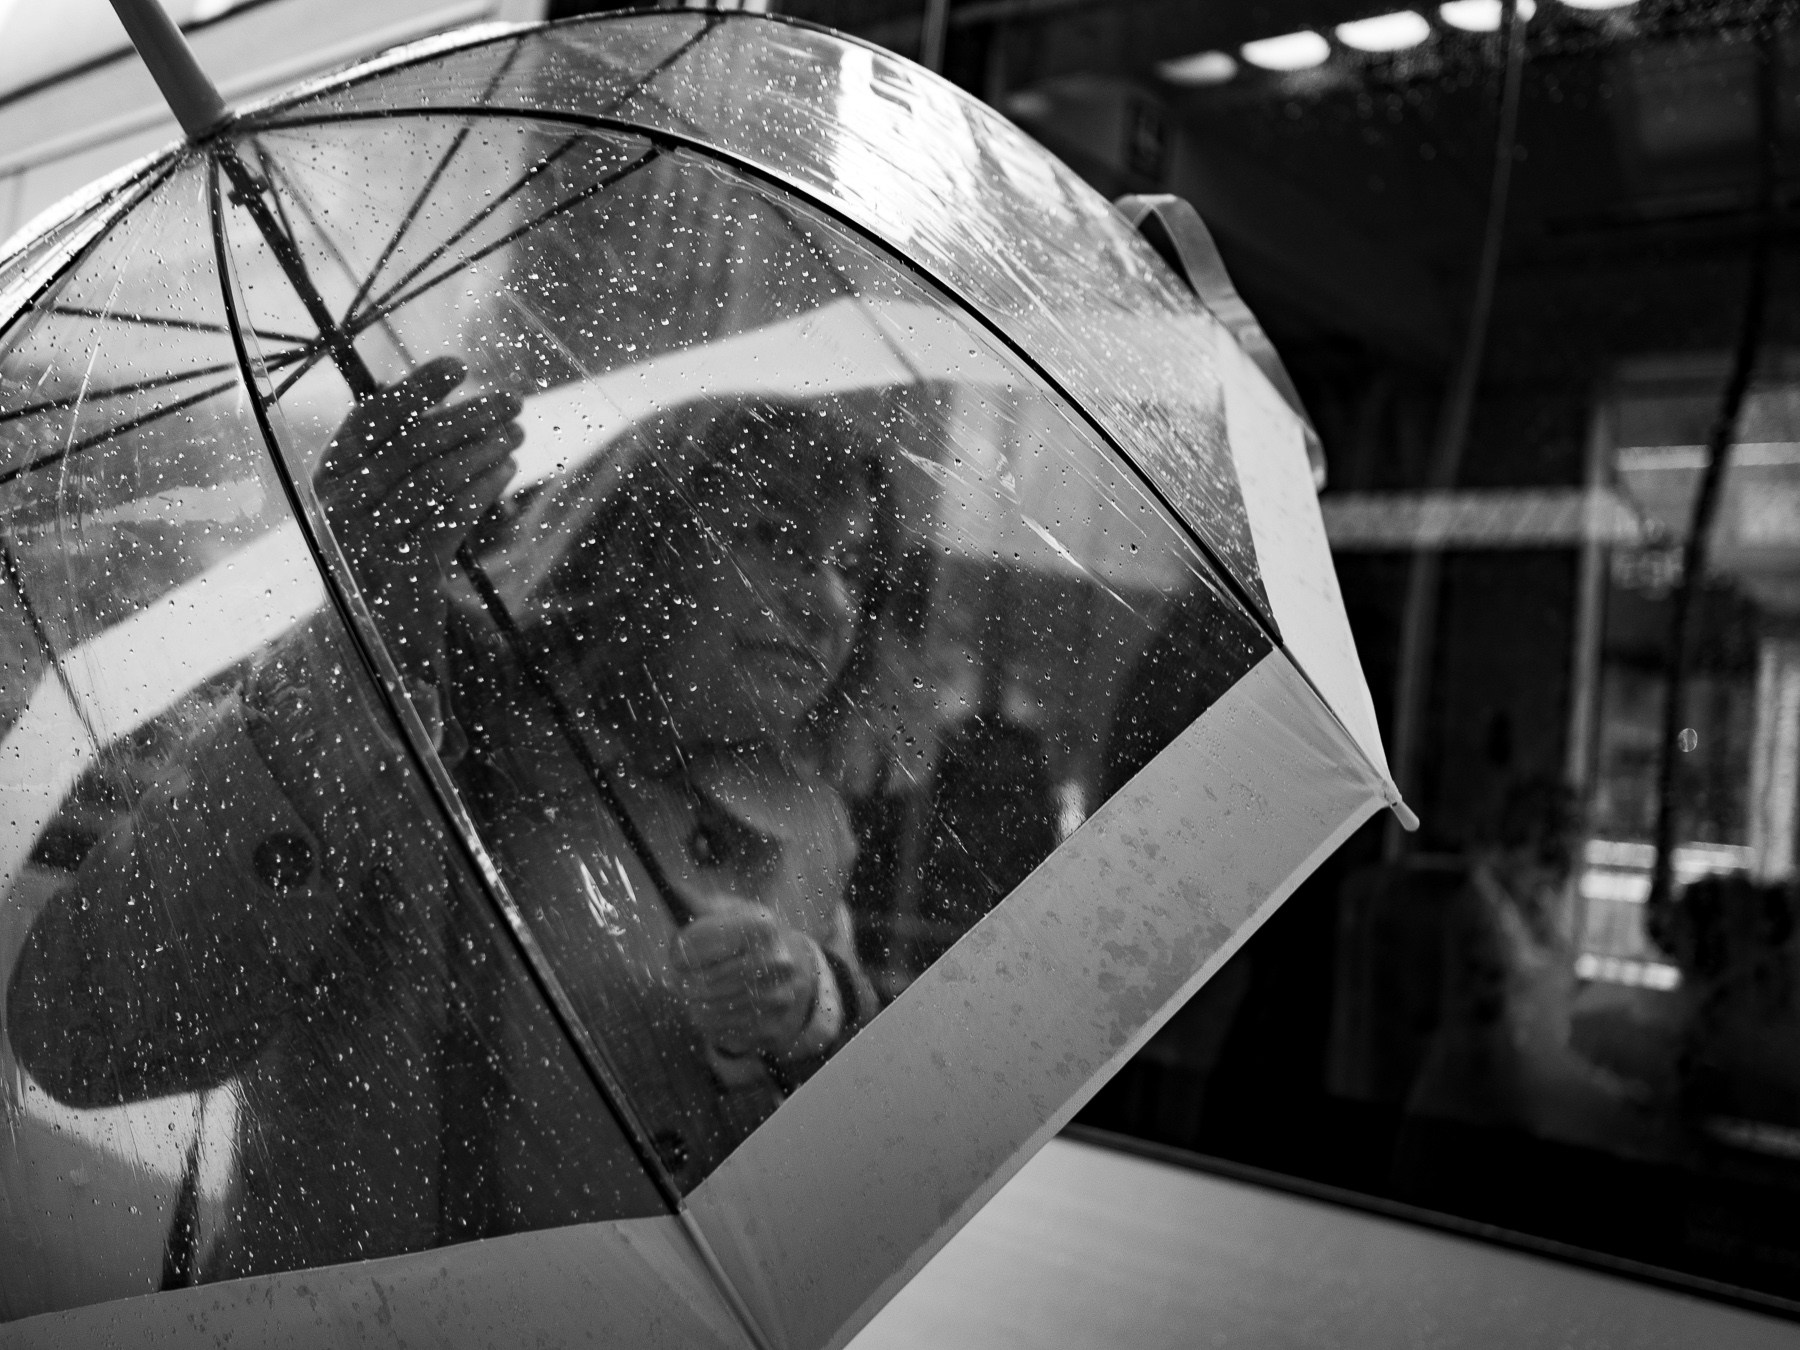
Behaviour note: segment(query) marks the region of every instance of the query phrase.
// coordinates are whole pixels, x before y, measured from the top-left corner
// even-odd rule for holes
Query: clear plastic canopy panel
[[[351,1262],[554,1226],[668,1214],[1177,735],[1275,649],[1225,428],[1210,322],[1103,202],[996,118],[907,124],[859,46],[794,27],[672,13],[529,30],[264,109],[217,142],[147,166],[114,200],[104,234],[79,214],[2,275],[18,305],[0,359],[0,966],[7,992],[0,1064],[9,1135],[0,1145],[0,1318],[214,1281]],[[380,475],[485,407],[518,424],[410,479]],[[427,545],[442,554],[437,609],[421,627],[394,560]],[[354,456],[375,388],[420,392]],[[1156,468],[1182,522],[1108,440]]]
[[[1004,118],[888,53],[806,27],[690,13],[628,16],[601,24],[567,24],[502,38],[297,100],[269,118],[364,117],[410,109],[491,107],[545,112],[637,127],[723,155],[800,189],[826,195],[845,215],[947,286],[1056,380],[1171,492],[1181,513],[1265,618],[1270,615],[1222,421],[1223,393],[1208,316],[1106,200]]]

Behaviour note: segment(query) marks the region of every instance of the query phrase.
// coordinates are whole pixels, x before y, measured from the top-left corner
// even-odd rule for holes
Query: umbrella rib
[[[1247,581],[1239,577],[1214,544],[1177,509],[1167,493],[1108,430],[1087,399],[1078,396],[1034,356],[973,298],[930,268],[909,257],[819,188],[753,161],[741,152],[696,136],[567,110],[500,107],[428,109],[436,116],[455,112],[559,122],[648,139],[661,151],[676,147],[722,163],[754,180],[802,200],[935,289],[950,297],[958,308],[1063,401],[1073,408],[1111,454],[1133,471],[1139,483],[1196,547],[1231,597],[1249,613],[1271,641],[1286,648],[1272,616],[1252,596]],[[283,125],[298,126],[393,118],[396,112],[338,112]]]
[[[39,308],[38,312],[43,314],[86,318],[182,331],[228,334],[223,325],[200,320],[117,311],[91,306],[53,304]],[[308,343],[310,339],[300,335],[273,330],[258,329],[258,336],[263,339],[300,344]]]
[[[216,150],[213,161],[232,179],[234,198],[250,215],[319,331],[319,341],[331,356],[358,401],[373,396],[379,387],[351,341],[351,334],[337,324],[309,276],[303,260],[289,235],[284,235],[276,217],[262,197],[262,186],[229,145]],[[220,284],[229,287],[229,280],[222,274]],[[276,213],[281,211],[281,201],[276,195]],[[217,226],[223,228],[222,206]],[[234,324],[234,342],[241,336]]]
[[[20,478],[150,424],[162,418],[184,410],[236,386],[237,380],[233,379],[218,384],[168,405],[155,408],[138,417],[69,446],[50,453],[17,468],[0,473],[0,488]]]
[[[371,268],[361,282],[345,312],[342,323],[347,325],[358,306],[365,301],[377,278],[390,261],[425,204],[473,130],[476,118],[469,116],[453,138],[450,145],[418,192]],[[489,81],[481,96],[483,104],[491,98],[501,81],[511,70],[523,48],[523,42],[515,45]]]
[[[457,561],[475,589],[489,615],[530,680],[547,703],[564,740],[624,834],[627,844],[650,876],[651,884],[679,927],[696,917],[675,888],[587,743],[561,692],[532,658],[523,635],[500,594],[467,544],[457,552]],[[661,156],[654,147],[634,162],[593,183],[475,253],[458,261],[404,295],[385,301],[365,314],[356,331],[362,331],[391,312],[523,235],[613,185]],[[515,193],[550,161],[546,160],[511,188],[508,195]],[[573,137],[555,152],[558,156],[579,139]]]
[[[0,333],[8,333],[47,296],[63,288],[78,268],[88,261],[103,242],[112,238],[115,230],[127,215],[170,181],[180,158],[173,150],[148,167],[138,180],[120,185],[76,213],[74,217],[50,227],[52,233],[66,227],[71,237],[78,237],[84,228],[93,230],[83,242],[71,248],[66,237],[47,247],[47,255],[56,259],[28,297],[20,301],[16,309],[0,314]]]
[[[472,131],[478,111],[470,111],[446,152],[423,185],[346,309],[343,324],[349,326],[357,308],[366,300],[378,275],[391,259],[425,203]],[[609,114],[689,53],[718,27],[718,19],[708,15],[701,30],[606,103],[601,112]],[[373,307],[377,308],[417,276],[479,223],[479,218],[450,239],[445,245],[392,287]],[[480,97],[482,109],[517,61],[524,44],[515,45],[489,80]],[[539,171],[570,148],[567,142],[538,167]]]
[[[326,348],[320,344],[307,353],[299,362],[298,367],[287,379],[274,387],[273,396],[277,402],[296,383],[312,370],[326,354]],[[264,361],[265,369],[274,369],[274,362]]]
[[[261,166],[265,171],[265,179],[258,185],[253,178],[249,181],[259,189],[266,186],[273,205],[275,216],[279,223],[281,236],[287,247],[295,257],[299,258],[298,236],[288,215],[285,204],[279,194],[275,192],[266,174],[268,166],[267,156],[258,142],[252,141]],[[257,201],[263,200],[260,189],[255,195]],[[240,195],[246,190],[239,187]]]
[[[718,29],[724,21],[718,14],[709,13],[704,16],[702,28],[685,41],[672,52],[622,89],[598,110],[598,115],[607,116],[616,113],[621,105],[641,92]]]
[[[299,362],[313,362],[325,350],[324,346],[316,340],[311,340],[286,351],[279,352],[262,360],[266,369],[282,369]],[[248,329],[253,335],[257,332],[253,329]]]
[[[93,723],[87,701],[81,697],[72,682],[62,656],[53,644],[47,626],[27,590],[22,570],[19,565],[11,528],[0,530],[0,572],[4,572],[9,586],[18,599],[21,612],[33,636],[90,742],[97,749],[106,744],[106,738],[99,735]]]
[[[293,518],[322,577],[337,617],[388,712],[401,729],[401,740],[413,768],[435,800],[449,834],[512,943],[538,993],[549,1008],[649,1178],[672,1213],[682,1213],[684,1199],[637,1112],[608,1053],[586,1025],[479,836],[455,785],[400,684],[398,671],[366,606],[362,605],[356,579],[338,547],[311,485],[294,474],[276,436],[256,373],[256,365],[243,335],[225,265],[228,261],[219,167],[228,167],[226,153],[215,159],[209,195],[212,234],[219,264],[223,304],[231,330],[241,385],[248,389],[250,405]]]
[[[471,547],[466,543],[457,550],[456,560],[471,582],[527,678],[549,705],[565,741],[612,815],[678,927],[685,926],[697,917],[676,891],[663,866],[616,791],[605,768],[592,753],[558,687],[531,652],[527,639]]]
[[[346,319],[346,325],[355,324],[357,332],[367,327],[370,322],[367,315],[387,312],[404,302],[389,303],[397,295],[471,234],[483,223],[521,192],[536,178],[580,143],[582,136],[578,133],[570,136],[501,193],[492,198],[485,206],[405,273],[373,302],[359,319]]]
[[[171,374],[149,377],[139,381],[96,391],[84,390],[19,408],[0,411],[0,424],[6,423],[86,403],[122,398],[209,375],[217,375],[233,368],[233,363],[219,363]]]
[[[1090,405],[1055,375],[976,300],[946,278],[902,252],[820,188],[757,163],[739,151],[699,138],[571,113],[556,114],[534,113],[534,117],[558,117],[571,122],[640,135],[723,163],[755,182],[767,184],[808,204],[905,270],[952,299],[959,314],[966,316],[1078,414],[1112,456],[1132,471],[1138,482],[1193,544],[1226,590],[1274,644],[1287,649],[1272,615],[1252,598],[1248,583],[1237,575],[1214,544],[1175,506],[1168,493],[1121,443]]]
[[[322,247],[350,281],[355,282],[356,273],[348,258],[336,244],[298,183],[269,156],[260,142],[255,142],[259,162],[271,187],[271,192],[279,205],[280,195],[273,190],[278,179],[319,239]],[[407,365],[414,365],[414,358],[397,331],[392,325],[384,321],[381,326]],[[290,225],[289,232],[290,239],[294,238]]]
[[[666,873],[614,791],[602,768],[591,754],[568,707],[554,686],[536,679],[569,748],[588,772],[600,797],[616,817],[629,845],[649,874],[652,884],[678,925],[690,921],[695,916],[670,883]],[[462,260],[403,296],[367,312],[355,331],[360,332],[383,320],[390,312],[531,230],[617,183],[624,177],[660,157],[653,147],[633,162],[591,184],[491,244]],[[492,618],[530,674],[536,669],[524,647],[516,625],[479,563],[465,546],[459,553],[459,562],[481,597]],[[322,311],[322,301],[310,284],[290,236],[285,241],[271,232],[272,221],[263,225],[272,248],[279,250],[281,242],[286,242],[294,257],[284,265],[310,312]],[[502,204],[503,199],[517,194],[530,180],[583,138],[578,134],[570,137],[558,150],[537,165],[454,238],[439,248],[435,256],[439,257]],[[322,323],[321,339],[335,338],[354,355],[350,342],[355,333],[335,326],[329,334]],[[236,158],[228,150],[217,157],[229,173]],[[415,277],[430,263],[429,259],[408,275]],[[362,379],[372,381],[365,367],[361,367]],[[229,311],[235,323],[235,304],[229,304]],[[222,210],[215,228],[222,231]],[[260,393],[253,388],[260,414]],[[240,190],[240,197],[250,198],[249,190]],[[249,176],[239,163],[238,172]]]
[[[391,291],[352,325],[351,333],[360,333],[419,296],[548,221],[615,185],[626,177],[660,158],[661,151],[651,149],[637,160],[554,205],[501,238],[452,264],[437,274],[401,295]],[[437,255],[447,250],[448,244]]]
[[[319,99],[356,90],[366,84],[411,70],[424,63],[439,59],[446,53],[434,51],[391,65],[385,65],[373,70],[352,71],[338,83],[319,90],[311,97]],[[524,45],[520,33],[504,32],[456,47],[448,54],[461,55],[499,42],[513,42],[516,50]],[[724,15],[710,13],[703,16],[704,29],[651,71],[651,75],[657,74],[712,28],[722,24]],[[796,26],[820,28],[770,13],[767,19]],[[266,128],[276,123],[273,115],[257,118],[259,126]],[[863,40],[850,38],[858,45],[887,54],[885,50]],[[557,21],[539,25],[538,32],[555,29]]]
[[[315,339],[302,348],[280,353],[273,357],[263,357],[261,363],[266,371],[271,371],[297,365],[297,369],[284,381],[274,387],[273,396],[277,402],[300,379],[317,365],[318,361],[329,354],[328,346],[321,340]]]

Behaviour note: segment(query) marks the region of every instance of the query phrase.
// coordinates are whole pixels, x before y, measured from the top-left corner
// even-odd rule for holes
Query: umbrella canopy
[[[744,15],[668,12],[469,32],[406,49],[258,108],[85,194],[0,259],[0,808],[0,964],[7,986],[0,1064],[12,1129],[0,1148],[6,1268],[0,1308],[50,1342],[201,1325],[220,1337],[326,1324],[476,1344],[505,1333],[796,1348],[841,1344],[1353,828],[1394,797],[1324,541],[1300,421],[1224,329],[1111,207],[1005,121],[921,69],[825,31]],[[460,374],[476,401],[432,412]]]

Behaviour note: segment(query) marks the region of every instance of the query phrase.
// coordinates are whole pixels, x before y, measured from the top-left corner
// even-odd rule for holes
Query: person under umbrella
[[[844,891],[854,849],[843,805],[815,770],[821,716],[879,608],[868,579],[884,538],[876,456],[847,418],[781,400],[703,408],[647,431],[613,491],[532,504],[484,543],[499,592],[529,573],[514,614],[484,610],[452,576],[452,562],[510,480],[518,401],[501,393],[438,408],[462,377],[459,363],[440,359],[362,402],[339,431],[316,486],[413,697],[516,893],[557,943],[573,1001],[600,1037],[662,1165],[684,1190],[702,1177],[875,1010],[875,997],[853,954]],[[459,1237],[590,1216],[529,1153],[489,1142],[475,1176],[461,1176],[415,1140],[456,1106],[419,1065],[435,1018],[431,942],[400,915],[436,909],[438,933],[456,933],[443,862],[369,815],[398,747],[371,743],[333,712],[344,678],[302,631],[244,672],[241,691],[208,714],[181,754],[184,769],[137,811],[131,834],[94,851],[77,879],[36,921],[7,995],[11,1038],[22,1064],[58,1099],[90,1107],[239,1081],[248,1100],[232,1212],[194,1274],[205,1280],[378,1256],[431,1244],[458,1188],[498,1193],[500,1218],[466,1220]],[[341,1096],[310,1084],[370,1040],[392,1044],[420,1085]],[[487,1020],[513,1099],[555,1100],[502,1003]],[[555,540],[548,562],[520,546],[521,535]],[[515,1128],[504,1109],[481,1127],[491,1134]]]

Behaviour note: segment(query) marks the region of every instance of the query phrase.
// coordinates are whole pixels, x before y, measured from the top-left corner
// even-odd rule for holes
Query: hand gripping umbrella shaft
[[[198,141],[229,124],[234,115],[198,63],[183,34],[156,0],[112,0],[115,12],[188,138]],[[336,322],[309,276],[298,250],[262,197],[273,186],[260,182],[230,147],[220,150],[220,164],[232,183],[235,199],[246,208],[318,329],[329,354],[359,403],[381,387],[356,351],[346,327]],[[585,742],[564,699],[523,652],[521,637],[488,577],[466,545],[458,550],[458,560],[509,644],[515,648],[540,695],[546,698],[566,742],[620,825],[630,847],[647,870],[655,888],[679,925],[692,921],[692,910],[682,901]]]

